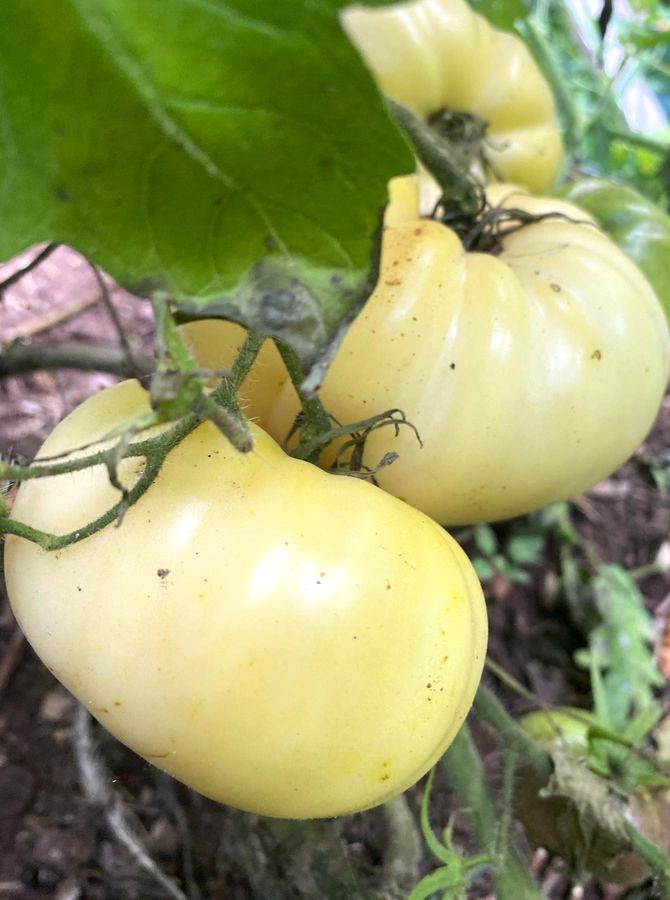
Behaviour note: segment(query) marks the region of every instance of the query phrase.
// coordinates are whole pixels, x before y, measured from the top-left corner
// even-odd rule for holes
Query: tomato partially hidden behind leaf
[[[535,192],[546,190],[556,177],[562,161],[562,145],[552,93],[543,75],[525,45],[517,36],[494,28],[463,0],[412,0],[377,8],[354,5],[342,13],[343,26],[369,65],[382,91],[426,121],[444,109],[454,112],[474,114],[487,124],[485,156],[497,178],[518,183]]]
[[[358,479],[328,475],[312,464],[291,460],[262,430],[254,428],[255,447],[248,455],[236,452],[212,424],[200,426],[170,453],[155,482],[116,528],[111,526],[65,549],[49,553],[19,537],[6,538],[5,569],[9,595],[17,619],[40,658],[114,735],[148,760],[209,797],[264,815],[299,818],[341,815],[381,803],[412,785],[443,753],[463,721],[479,681],[486,648],[487,624],[482,592],[471,565],[458,545],[430,519]],[[12,514],[35,527],[63,534],[86,524],[119,499],[103,466],[22,484]],[[91,397],[55,429],[40,454],[55,455],[92,441],[147,409],[146,393],[134,382],[127,382]],[[120,478],[129,485],[139,476],[142,459],[123,461]]]

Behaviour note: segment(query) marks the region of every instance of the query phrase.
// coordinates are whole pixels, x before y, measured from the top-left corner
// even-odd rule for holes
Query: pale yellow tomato
[[[157,479],[122,522],[61,551],[48,553],[18,536],[6,539],[5,569],[11,603],[21,627],[41,659],[113,734],[148,760],[209,797],[246,810],[279,817],[333,816],[379,804],[413,784],[442,754],[464,720],[480,678],[488,629],[481,590],[471,565],[457,544],[430,519],[359,479],[328,475],[313,465],[289,459],[270,438],[254,426],[255,448],[247,455],[238,454],[211,424],[203,424],[172,451]],[[26,482],[19,489],[13,516],[39,528],[65,534],[97,516],[118,498],[102,466],[82,472]],[[127,382],[90,398],[54,430],[40,454],[60,453],[95,438],[146,409],[146,394],[135,382]],[[143,460],[124,461],[122,477],[129,485],[137,476]]]
[[[419,218],[417,179],[410,177],[392,181],[392,200],[387,212],[380,277],[376,289],[346,335],[320,391],[325,407],[341,422],[354,422],[391,408],[401,408],[421,434],[422,448],[411,429],[375,431],[368,440],[364,463],[374,467],[389,450],[400,457],[377,476],[382,487],[444,524],[464,524],[510,517],[580,493],[619,467],[637,448],[654,422],[668,377],[668,329],[660,304],[643,275],[579,208],[563,201],[528,196],[521,190],[498,184],[488,191],[492,203],[536,213],[556,212],[576,221],[549,218],[504,235],[497,255],[466,252],[454,232],[436,221]],[[287,432],[299,407],[291,384],[271,396],[271,414],[264,417],[263,426],[280,440]]]
[[[443,109],[474,114],[488,123],[486,157],[497,179],[516,182],[536,192],[545,191],[556,178],[562,162],[562,145],[552,93],[544,77],[523,42],[514,35],[494,28],[463,0],[412,0],[378,8],[351,6],[343,12],[342,21],[346,31],[369,65],[382,91],[420,117],[426,119]]]

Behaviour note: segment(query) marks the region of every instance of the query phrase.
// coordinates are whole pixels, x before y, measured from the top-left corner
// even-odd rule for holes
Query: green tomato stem
[[[670,856],[642,835],[631,823],[627,822],[625,826],[627,835],[633,849],[648,865],[664,897],[670,896]]]
[[[58,550],[89,537],[123,516],[126,510],[146,492],[153,482],[169,452],[202,421],[196,416],[191,414],[168,431],[148,440],[129,445],[121,458],[144,456],[146,462],[143,473],[134,486],[115,504],[99,517],[77,530],[63,535],[58,535],[36,529],[20,521],[6,517],[0,518],[0,533],[12,534],[34,542],[47,551]],[[32,466],[22,469],[32,477],[41,477],[80,470],[97,464],[116,465],[116,446],[105,451],[86,457],[67,461],[51,466]],[[22,467],[14,467],[14,472]]]
[[[150,487],[169,452],[205,419],[211,419],[237,448],[243,451],[251,450],[251,437],[247,422],[237,404],[236,393],[248,373],[264,340],[260,335],[250,334],[237,357],[230,374],[224,378],[211,395],[203,395],[196,399],[194,410],[181,418],[170,428],[153,437],[129,443],[119,452],[119,444],[75,459],[67,458],[69,454],[63,454],[63,458],[41,459],[27,466],[20,466],[0,461],[0,480],[21,481],[54,476],[78,471],[97,465],[105,465],[112,474],[112,484],[116,478],[116,468],[121,459],[143,457],[146,461],[144,471],[136,484],[102,515],[76,531],[61,535],[43,531],[11,518],[4,509],[0,509],[0,533],[12,534],[36,543],[46,550],[58,550],[91,536],[116,521],[120,521],[128,507],[134,504]],[[119,437],[121,443],[127,435],[127,431]],[[110,434],[100,440],[110,439]]]
[[[527,735],[510,715],[495,695],[486,685],[481,683],[477,692],[474,703],[475,708],[481,717],[497,730],[506,745],[517,752],[521,758],[530,763],[539,774],[547,778],[552,774],[553,766],[550,757],[537,744],[534,740]]]
[[[494,851],[499,841],[499,826],[500,814],[491,799],[481,759],[467,727],[463,726],[442,760],[453,788],[457,795],[461,806],[469,810],[475,839],[484,852]],[[542,900],[540,894],[527,867],[515,849],[508,847],[505,855],[494,863],[492,872],[495,888],[495,896],[501,900]]]
[[[300,433],[300,445],[308,445],[314,441],[314,449],[310,449],[309,454],[299,456],[311,462],[318,462],[320,449],[323,443],[319,441],[319,437],[330,432],[333,427],[329,416],[318,396],[308,396],[303,389],[304,377],[302,366],[296,352],[285,344],[275,341],[276,345],[301,403],[304,420]]]
[[[467,162],[452,147],[447,139],[438,135],[430,125],[421,121],[406,108],[387,97],[387,105],[409,139],[418,157],[438,183],[450,205],[458,209],[463,217],[474,217],[480,212],[482,205],[482,191],[478,184],[469,174]]]

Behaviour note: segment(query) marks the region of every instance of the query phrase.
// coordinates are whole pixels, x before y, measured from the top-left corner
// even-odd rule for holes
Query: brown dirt
[[[103,900],[164,898],[171,895],[120,845],[99,805],[84,794],[73,749],[77,704],[36,658],[16,628],[5,597],[0,594],[0,899],[25,900]],[[109,780],[137,826],[150,856],[190,899],[281,900],[264,892],[262,879],[249,877],[254,853],[260,867],[282,874],[281,843],[260,838],[256,819],[212,803],[164,777],[97,728],[94,733]],[[555,598],[558,562],[551,548],[541,564],[532,568],[532,582],[523,588],[497,576],[487,588],[491,626],[490,655],[542,699],[561,704],[587,702],[587,681],[572,663],[572,654],[584,641]],[[651,479],[649,461],[667,457],[670,440],[670,398],[666,398],[657,426],[638,454],[619,472],[577,502],[578,527],[604,558],[636,569],[668,552],[670,529],[670,493],[661,493]],[[117,336],[105,307],[94,302],[98,289],[87,264],[71,250],[60,249],[0,299],[0,341],[27,334],[32,341],[80,338],[113,343]],[[82,399],[115,379],[103,374],[61,371],[0,380],[0,453],[30,459],[51,427]],[[344,824],[345,845],[356,870],[367,876],[379,869],[384,849],[384,825],[377,812],[354,817]],[[151,317],[147,303],[113,288],[113,298],[124,326],[138,348],[150,349]],[[669,576],[653,574],[640,581],[649,608],[657,612],[659,649],[663,644],[670,601]],[[569,885],[558,865],[536,853],[535,866],[543,875],[547,898],[569,896]],[[436,816],[445,823],[451,809],[448,795],[442,786],[435,804]],[[494,766],[497,751],[485,733],[481,744]],[[583,897],[616,897],[591,883]],[[528,704],[506,694],[512,709],[522,711]],[[1,281],[21,260],[0,267]],[[292,892],[287,873],[285,897],[310,896]],[[502,539],[515,523],[496,528]],[[416,790],[410,797],[415,809],[418,796]],[[63,320],[46,329],[55,316]]]

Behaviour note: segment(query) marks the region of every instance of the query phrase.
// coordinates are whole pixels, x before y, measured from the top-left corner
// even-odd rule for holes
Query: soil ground
[[[231,811],[171,782],[99,729],[93,728],[93,759],[100,782],[97,792],[80,774],[87,752],[85,725],[74,700],[37,660],[15,625],[5,597],[0,594],[0,900],[109,900],[182,896],[195,900],[272,900],[321,896],[277,834],[269,836],[255,817]],[[546,702],[588,704],[588,680],[573,664],[573,652],[585,643],[555,596],[559,570],[556,550],[550,545],[540,564],[530,567],[531,581],[521,587],[499,574],[486,584],[491,626],[490,656]],[[667,396],[656,426],[640,451],[618,473],[575,502],[575,522],[602,558],[635,570],[668,556],[670,549],[670,479],[662,492],[650,474],[670,465],[670,400]],[[0,298],[0,344],[20,336],[35,342],[65,338],[115,342],[116,330],[99,296],[99,288],[87,263],[72,251],[61,248]],[[0,454],[29,459],[52,427],[82,399],[115,379],[105,375],[55,370],[0,380]],[[349,860],[359,874],[372,880],[382,864],[387,837],[385,820],[376,812],[351,817],[342,824],[341,833]],[[666,648],[670,593],[669,575],[653,571],[638,580],[649,608],[655,613],[658,662],[666,675],[670,669],[670,653]],[[532,858],[547,897],[617,897],[619,892],[591,883],[575,891],[557,861],[536,850]],[[150,350],[152,325],[147,303],[114,288],[111,295],[125,329],[138,349]],[[139,849],[125,841],[112,819],[119,804],[141,837]],[[446,824],[452,805],[444,785],[438,785],[434,803],[435,820]],[[514,712],[524,711],[530,704],[506,692],[503,697]],[[497,750],[484,733],[481,744],[493,769]],[[0,267],[0,281],[31,256]],[[516,525],[511,522],[495,528],[501,541]],[[421,795],[417,789],[409,794],[410,807],[416,810]],[[426,857],[421,864],[425,872],[432,866]],[[267,884],[283,884],[274,891]]]

